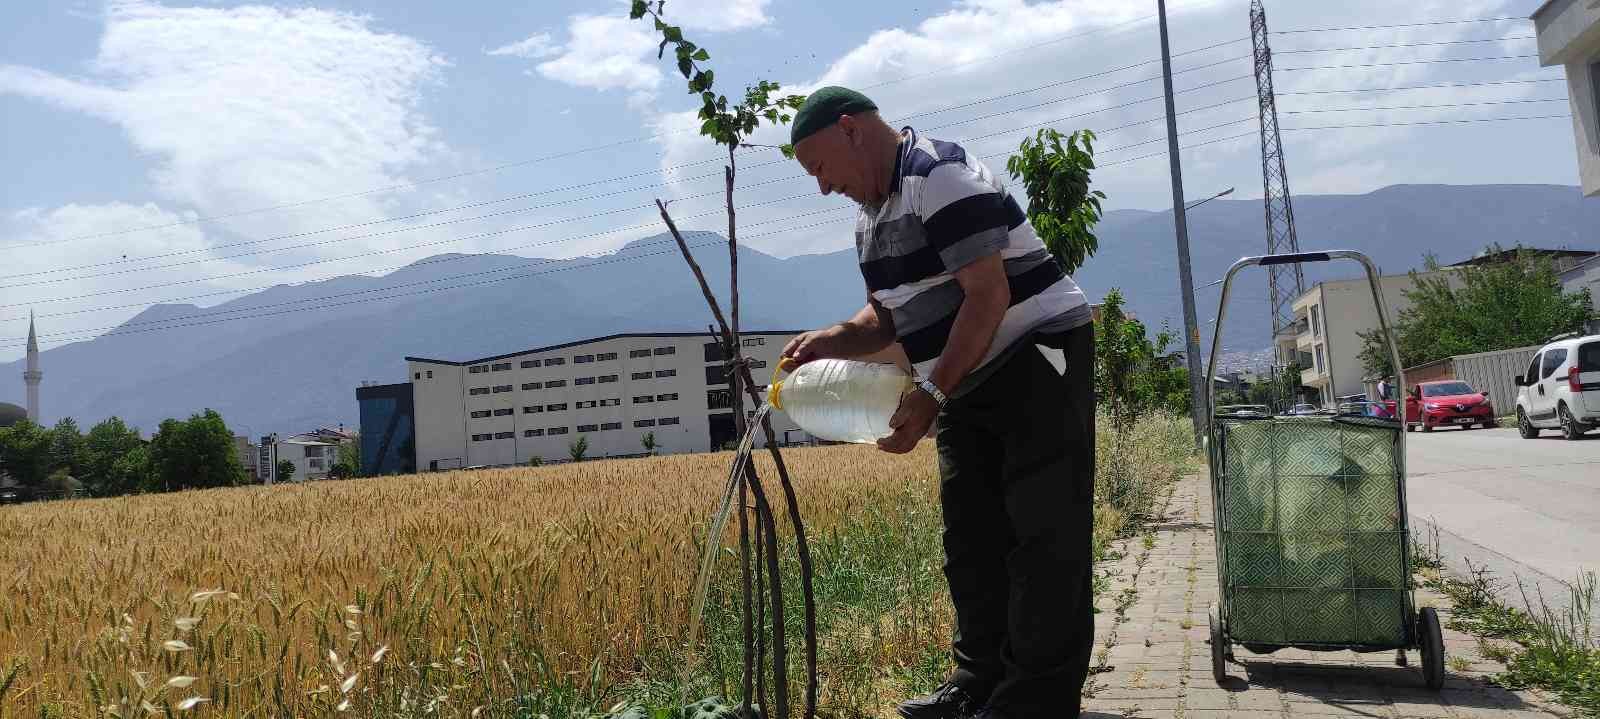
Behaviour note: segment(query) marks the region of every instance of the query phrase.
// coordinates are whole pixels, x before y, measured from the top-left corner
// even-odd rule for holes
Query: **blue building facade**
[[[356,391],[360,411],[362,476],[416,473],[415,411],[411,383],[360,386]]]

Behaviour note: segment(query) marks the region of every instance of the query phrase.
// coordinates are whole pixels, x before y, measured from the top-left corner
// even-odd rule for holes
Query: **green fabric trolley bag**
[[[1266,655],[1283,648],[1363,652],[1396,651],[1397,663],[1404,665],[1406,648],[1420,650],[1426,686],[1437,691],[1443,685],[1444,659],[1440,622],[1433,608],[1415,609],[1405,487],[1405,432],[1399,419],[1352,415],[1277,416],[1256,411],[1220,412],[1208,391],[1205,406],[1208,427],[1205,440],[1212,485],[1221,602],[1210,607],[1211,652],[1214,678],[1223,683],[1234,644]],[[1363,264],[1394,367],[1401,368],[1373,261],[1355,251],[1330,251],[1242,258],[1224,276],[1207,373],[1214,377],[1232,280],[1245,267],[1352,259]],[[1405,378],[1396,371],[1398,396],[1405,397]]]

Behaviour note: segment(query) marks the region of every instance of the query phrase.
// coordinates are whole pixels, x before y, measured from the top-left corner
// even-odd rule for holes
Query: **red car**
[[[1476,426],[1488,428],[1497,426],[1492,403],[1488,399],[1489,393],[1475,391],[1468,383],[1458,380],[1445,380],[1420,383],[1412,387],[1406,400],[1406,416],[1407,428],[1420,427],[1425,432],[1430,432],[1437,426],[1459,426],[1466,430]]]

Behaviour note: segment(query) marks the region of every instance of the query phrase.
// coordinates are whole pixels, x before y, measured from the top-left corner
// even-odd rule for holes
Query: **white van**
[[[1559,429],[1568,440],[1576,440],[1589,430],[1600,427],[1600,335],[1556,337],[1534,355],[1525,373],[1518,376],[1517,418],[1519,431],[1524,439],[1538,438],[1541,429]]]

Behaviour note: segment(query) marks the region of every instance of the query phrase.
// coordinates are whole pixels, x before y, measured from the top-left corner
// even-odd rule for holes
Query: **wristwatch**
[[[943,408],[947,401],[947,397],[934,382],[927,378],[921,378],[915,385],[933,397],[940,408]]]

